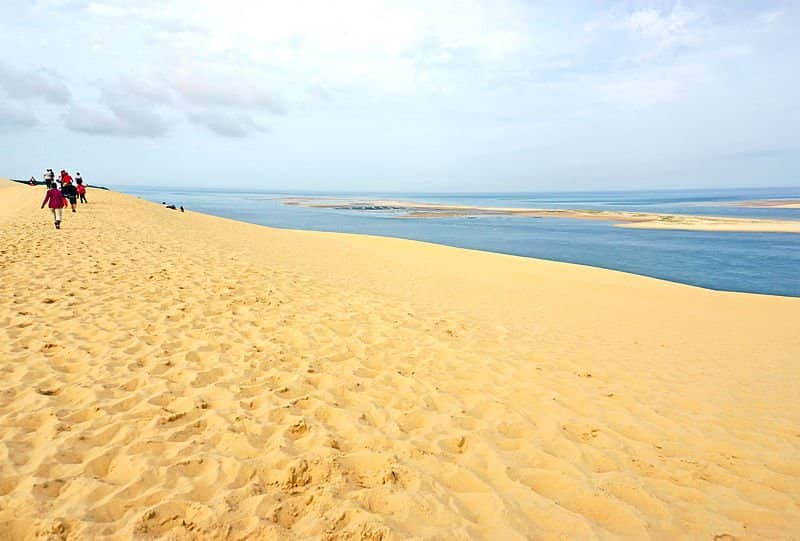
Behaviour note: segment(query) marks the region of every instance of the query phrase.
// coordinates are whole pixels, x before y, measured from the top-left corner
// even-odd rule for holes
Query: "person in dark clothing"
[[[69,200],[71,206],[72,212],[76,212],[76,208],[77,198],[78,192],[75,186],[70,182],[63,183],[61,191],[63,196]]]

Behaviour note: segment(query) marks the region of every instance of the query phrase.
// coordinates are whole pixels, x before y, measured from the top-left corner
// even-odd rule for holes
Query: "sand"
[[[737,206],[759,208],[760,207],[783,208],[800,209],[800,200],[754,200],[748,201],[739,202],[735,204]]]
[[[283,198],[283,203],[288,205],[357,210],[383,210],[404,212],[397,217],[420,218],[435,218],[467,216],[509,216],[543,218],[561,218],[615,222],[613,226],[631,228],[726,232],[800,233],[800,220],[785,220],[654,213],[598,210],[566,209],[550,209],[489,207],[422,203],[391,200],[352,200],[331,198],[299,197]],[[741,206],[768,206],[784,208],[795,208],[791,204],[777,205],[740,205]]]
[[[717,292],[611,271],[378,237],[277,230],[188,212],[182,213],[118,193],[89,190],[88,200],[55,231],[47,211],[38,209],[44,189],[0,182],[0,491],[0,539],[262,539],[384,540],[660,539],[790,539],[800,531],[800,299]]]

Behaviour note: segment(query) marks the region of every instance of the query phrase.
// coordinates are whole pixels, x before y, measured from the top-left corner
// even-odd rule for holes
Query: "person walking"
[[[79,172],[76,177],[76,182],[77,184],[76,189],[79,196],[80,202],[85,204],[87,201],[85,194],[86,193],[86,189],[83,183],[83,179],[80,176]]]
[[[52,187],[54,180],[54,173],[52,169],[47,169],[44,174],[44,179],[46,186],[48,190]]]
[[[66,201],[60,190],[54,185],[47,191],[40,208],[44,208],[47,203],[54,217],[54,224],[56,229],[60,229],[62,214],[62,210],[66,205]]]
[[[67,173],[63,178],[63,182],[61,190],[62,195],[68,200],[71,206],[72,212],[76,212],[76,205],[77,201],[78,191],[75,186],[71,181]]]

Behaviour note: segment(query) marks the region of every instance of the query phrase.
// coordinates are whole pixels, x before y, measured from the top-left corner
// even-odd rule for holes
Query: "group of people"
[[[47,204],[53,215],[55,228],[60,229],[63,209],[70,205],[72,212],[76,212],[76,205],[79,198],[81,203],[87,203],[86,194],[86,188],[80,173],[76,173],[75,180],[66,170],[61,170],[60,174],[57,179],[52,169],[48,169],[44,174],[44,180],[47,190],[45,197],[41,205],[42,209]],[[35,183],[35,179],[32,176],[31,183]]]

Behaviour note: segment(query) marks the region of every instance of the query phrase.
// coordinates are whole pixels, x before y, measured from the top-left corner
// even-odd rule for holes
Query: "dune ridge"
[[[800,364],[800,299],[716,292],[617,272],[378,237],[277,230],[189,212],[179,213],[123,194],[97,191],[55,232],[46,211],[38,209],[43,189],[0,183],[0,353],[0,537],[11,539],[365,539],[786,539],[800,531]]]

